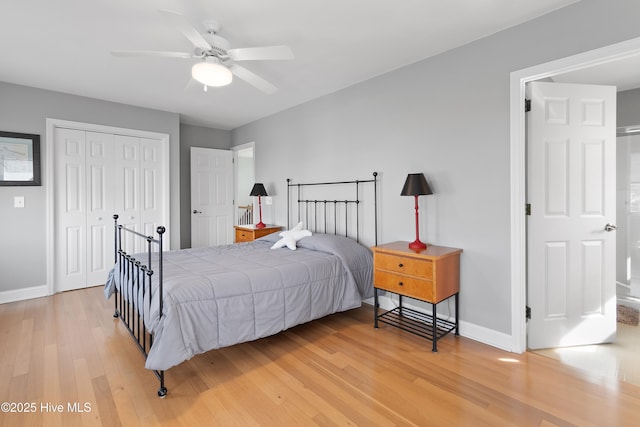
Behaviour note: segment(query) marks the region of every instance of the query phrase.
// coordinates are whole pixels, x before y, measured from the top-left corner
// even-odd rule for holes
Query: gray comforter
[[[146,294],[143,314],[148,330],[154,333],[154,343],[145,365],[148,369],[165,370],[206,351],[269,336],[291,327],[337,312],[359,307],[362,300],[372,296],[372,255],[369,249],[346,237],[318,234],[299,240],[297,251],[286,248],[269,249],[278,238],[277,233],[249,243],[165,252],[163,256],[164,266],[164,298],[163,317],[158,317],[159,306],[155,297],[150,305]],[[105,285],[105,295],[108,299],[117,288],[122,289],[116,265]],[[133,295],[124,291],[125,298],[141,301],[143,294]],[[157,292],[154,281],[153,299]]]

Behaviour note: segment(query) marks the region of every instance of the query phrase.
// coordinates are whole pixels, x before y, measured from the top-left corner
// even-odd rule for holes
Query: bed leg
[[[113,317],[115,318],[119,317],[119,313],[117,301],[117,293],[114,298],[114,312]]]
[[[157,375],[160,381],[160,388],[159,388],[157,393],[160,398],[162,398],[166,397],[167,393],[167,389],[164,385],[164,371],[156,371]]]

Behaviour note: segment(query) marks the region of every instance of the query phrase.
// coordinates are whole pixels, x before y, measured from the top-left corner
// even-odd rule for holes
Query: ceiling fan
[[[192,78],[203,84],[205,92],[208,86],[215,87],[224,86],[230,84],[234,75],[260,90],[268,94],[274,93],[277,89],[274,85],[246,68],[234,63],[238,61],[265,60],[290,60],[295,58],[289,46],[275,46],[244,48],[230,48],[230,43],[224,38],[216,34],[221,30],[221,26],[215,21],[210,20],[203,22],[207,32],[202,34],[193,27],[186,16],[170,10],[163,9],[159,12],[171,17],[183,34],[194,46],[193,52],[148,51],[111,51],[112,56],[123,57],[164,57],[186,59],[197,58],[201,60],[192,66]]]

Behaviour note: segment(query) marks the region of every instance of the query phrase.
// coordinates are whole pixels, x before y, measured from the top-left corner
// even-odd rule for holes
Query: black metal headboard
[[[374,235],[375,245],[378,245],[378,234],[377,179],[378,173],[373,171],[373,178],[366,180],[342,181],[310,183],[292,183],[292,179],[287,179],[287,227],[291,228],[292,207],[296,206],[297,221],[303,221],[306,228],[315,233],[343,234],[347,237],[351,237],[360,243],[360,222],[361,214],[360,209],[362,193],[361,184],[373,183],[373,203]],[[347,194],[347,198],[333,198],[327,197],[313,198],[306,198],[304,187],[317,186],[337,186],[339,185],[347,187],[340,195]],[[291,192],[295,191],[295,199],[296,205],[292,205]],[[349,191],[354,191],[349,195]]]

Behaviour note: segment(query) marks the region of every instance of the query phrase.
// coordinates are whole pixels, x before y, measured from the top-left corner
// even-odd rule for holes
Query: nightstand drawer
[[[237,243],[244,242],[248,242],[253,240],[253,233],[239,229],[235,229],[235,242]]]
[[[256,229],[254,232],[254,239],[257,239],[273,233],[281,231],[281,227],[266,227],[268,228]]]
[[[414,259],[404,256],[399,256],[388,254],[378,252],[375,257],[375,268],[378,269],[387,270],[413,276],[418,276],[422,278],[429,279],[433,278],[433,262],[429,260],[419,259]]]
[[[376,269],[374,273],[374,287],[429,302],[433,302],[434,298],[433,285],[433,281],[421,279],[409,276],[389,272]]]
[[[283,228],[281,226],[273,225],[267,225],[262,228],[258,228],[253,225],[247,225],[241,226],[238,225],[234,226],[235,230],[235,243],[250,242],[270,234],[278,232]]]

